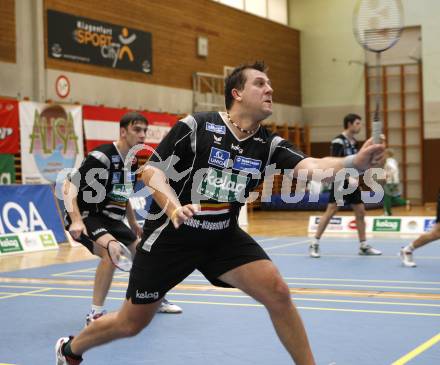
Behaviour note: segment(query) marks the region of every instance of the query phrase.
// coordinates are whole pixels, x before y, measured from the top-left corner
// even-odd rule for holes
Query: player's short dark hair
[[[362,119],[359,115],[352,113],[345,115],[343,122],[344,128],[345,129],[347,129],[349,125],[354,123],[357,119],[361,120]]]
[[[224,95],[225,93],[225,102],[226,110],[230,109],[234,101],[232,94],[233,89],[243,90],[246,81],[246,77],[244,71],[247,69],[254,69],[266,73],[268,68],[266,66],[263,61],[257,61],[252,64],[243,64],[237,67],[232,71],[230,75],[226,77],[225,82]]]
[[[121,117],[120,122],[120,128],[126,128],[131,124],[135,122],[140,122],[144,123],[148,126],[148,122],[146,118],[141,113],[132,111],[133,112],[128,112]]]

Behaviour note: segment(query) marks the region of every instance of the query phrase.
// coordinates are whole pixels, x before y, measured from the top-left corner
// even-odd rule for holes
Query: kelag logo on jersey
[[[226,127],[223,125],[218,125],[207,122],[206,125],[206,130],[212,132],[220,134],[226,134]]]
[[[108,197],[114,201],[119,202],[126,202],[133,191],[133,187],[132,184],[114,184],[113,187],[112,191],[108,194]]]
[[[213,168],[209,168],[198,187],[197,192],[211,199],[221,202],[233,202],[243,195],[248,181],[248,177],[243,175],[234,174],[227,172],[218,170]]]
[[[226,168],[230,155],[230,153],[226,151],[213,147],[212,146],[208,163],[212,165],[217,166],[222,168]]]
[[[258,172],[261,166],[262,161],[240,156],[237,156],[234,161],[233,168],[234,169],[246,172],[254,173]]]

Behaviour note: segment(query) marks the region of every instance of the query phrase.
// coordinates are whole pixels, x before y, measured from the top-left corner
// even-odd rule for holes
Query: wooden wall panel
[[[330,152],[330,141],[328,142],[312,142],[311,145],[311,156],[317,158],[319,158],[329,156]]]
[[[15,17],[15,0],[0,0],[0,60],[5,62],[16,63],[16,40]]]
[[[188,89],[192,89],[191,76],[196,71],[223,74],[223,65],[236,66],[240,63],[263,59],[270,68],[269,74],[275,91],[274,102],[301,106],[300,79],[300,58],[299,31],[208,0],[145,0],[141,1],[131,0],[110,0],[105,2],[94,0],[45,0],[45,8],[150,32],[153,39],[153,74],[149,75],[128,71],[118,70],[52,59],[46,56],[46,67],[122,79]],[[209,37],[209,56],[205,58],[196,57],[196,40],[198,35]]]
[[[438,159],[438,155],[440,148],[440,139],[425,139],[423,142],[423,189],[424,193],[423,202],[436,202],[438,193],[440,189],[440,172]]]

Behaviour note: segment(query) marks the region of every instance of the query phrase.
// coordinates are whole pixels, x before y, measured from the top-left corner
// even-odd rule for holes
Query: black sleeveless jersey
[[[133,190],[133,185],[136,177],[135,172],[137,167],[137,163],[131,165],[131,167],[127,172],[124,168],[124,162],[114,143],[102,145],[91,151],[83,161],[79,169],[69,176],[69,180],[77,186],[79,185],[77,203],[83,219],[89,215],[94,215],[101,214],[116,220],[123,220],[125,217],[128,199]]]
[[[159,145],[148,163],[163,170],[167,176],[182,205],[190,203],[199,203],[202,210],[184,224],[199,231],[219,231],[236,224],[239,211],[251,191],[259,184],[270,169],[292,169],[307,156],[295,148],[291,143],[261,126],[255,134],[239,139],[226,122],[226,113],[206,112],[187,116],[178,122]],[[151,217],[147,217],[144,224],[144,232],[149,238],[147,244],[152,244],[164,229],[173,229],[167,217],[163,214],[157,219],[161,210],[154,201],[151,208]]]
[[[358,145],[357,141],[352,141],[345,136],[344,134],[340,134],[333,139],[331,143],[331,156],[338,157],[343,157],[353,155],[357,153],[358,151]]]

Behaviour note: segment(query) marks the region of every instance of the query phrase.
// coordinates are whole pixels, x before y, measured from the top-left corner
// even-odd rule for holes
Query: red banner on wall
[[[0,154],[15,154],[19,153],[19,122],[18,101],[10,99],[0,99]]]
[[[115,141],[119,138],[119,122],[122,116],[130,110],[125,109],[95,106],[89,106],[85,105],[83,108],[83,117],[86,142],[86,147],[87,153],[101,144],[108,143]],[[139,112],[147,118],[149,124],[145,143],[154,148],[155,148],[172,127],[178,121],[178,116],[173,114],[152,112]]]

